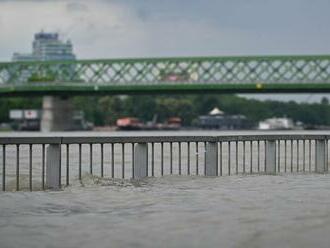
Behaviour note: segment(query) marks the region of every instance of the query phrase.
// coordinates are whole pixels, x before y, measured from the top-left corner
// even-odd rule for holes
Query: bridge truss
[[[0,95],[37,94],[41,95],[50,94],[54,95],[67,94],[122,94],[153,93],[196,93],[211,92],[226,93],[285,92],[330,92],[330,55],[320,55],[318,56],[257,56],[235,57],[201,57],[167,58],[118,59],[102,60],[51,61],[39,62],[18,62],[0,63]]]

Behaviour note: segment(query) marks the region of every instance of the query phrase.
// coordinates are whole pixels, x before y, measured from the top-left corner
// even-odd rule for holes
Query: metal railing
[[[70,185],[72,181],[80,181],[86,174],[104,178],[120,179],[141,178],[147,176],[182,175],[194,175],[221,176],[239,174],[268,174],[292,172],[328,172],[329,151],[328,142],[330,135],[311,135],[257,135],[203,136],[146,136],[72,137],[68,136],[56,137],[0,137],[0,169],[2,191],[23,190],[43,190],[49,188],[57,188]]]

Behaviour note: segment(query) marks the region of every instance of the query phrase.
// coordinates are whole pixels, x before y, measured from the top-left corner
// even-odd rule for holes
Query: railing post
[[[217,143],[215,142],[207,142],[206,145],[206,153],[205,155],[206,157],[205,162],[206,160],[205,169],[205,176],[216,176],[217,174]]]
[[[61,167],[61,145],[59,144],[50,144],[47,148],[46,172],[46,187],[49,189],[60,189],[61,187],[61,171],[60,173]]]
[[[147,162],[148,164],[147,158],[148,156],[147,151],[147,143],[136,143],[134,149],[134,179],[139,179],[147,177]]]
[[[325,172],[326,158],[326,151],[325,153],[326,141],[324,140],[316,140],[315,151],[315,172],[319,173],[323,173]]]
[[[266,174],[275,174],[276,172],[276,140],[266,140],[266,147],[265,151],[266,161]]]

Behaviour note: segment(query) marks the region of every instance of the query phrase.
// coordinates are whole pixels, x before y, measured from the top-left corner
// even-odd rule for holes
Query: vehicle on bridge
[[[187,70],[180,70],[182,71],[176,70],[172,71],[168,70],[160,70],[159,77],[159,81],[166,82],[190,82],[195,81],[198,79],[198,75],[197,72],[190,72]]]

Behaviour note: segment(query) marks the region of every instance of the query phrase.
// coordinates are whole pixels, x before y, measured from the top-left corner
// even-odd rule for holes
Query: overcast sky
[[[251,55],[292,54],[330,54],[330,0],[92,0],[0,0],[0,61],[10,61],[13,52],[31,52],[31,45],[33,34],[41,30],[59,32],[64,39],[70,39],[73,43],[75,52],[78,58],[150,57],[164,56]]]
[[[330,0],[154,0],[95,0],[91,1],[57,0],[0,0],[0,61],[10,60],[13,52],[31,52],[31,42],[33,38],[33,34],[41,30],[50,31],[58,31],[66,39],[71,39],[78,58],[146,57],[155,56],[233,55],[280,54],[330,54]]]

